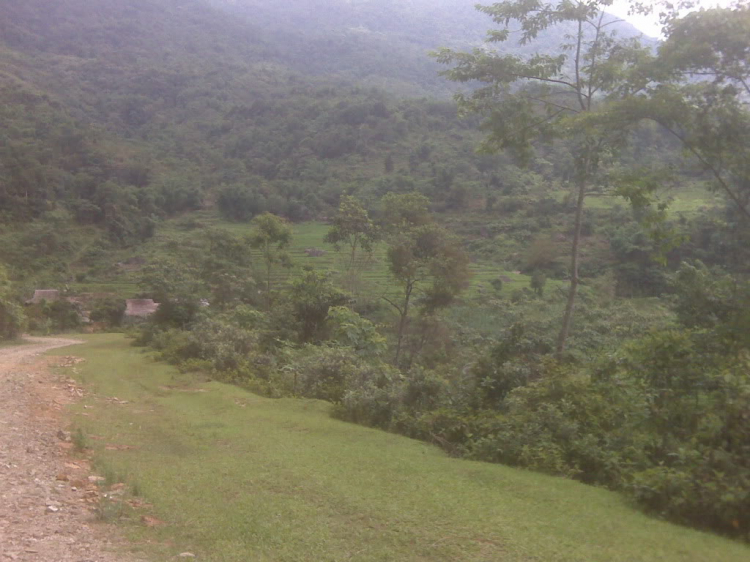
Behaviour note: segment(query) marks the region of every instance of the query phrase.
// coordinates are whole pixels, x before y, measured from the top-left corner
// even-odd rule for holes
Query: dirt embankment
[[[57,338],[27,338],[27,344],[0,348],[0,562],[135,562],[135,557],[116,552],[122,545],[108,526],[96,523],[93,510],[97,504],[96,477],[92,476],[87,462],[71,455],[72,444],[63,419],[63,408],[81,396],[81,391],[72,381],[51,372],[50,365],[72,362],[73,358],[47,357],[40,355],[45,351],[77,344],[77,340]]]

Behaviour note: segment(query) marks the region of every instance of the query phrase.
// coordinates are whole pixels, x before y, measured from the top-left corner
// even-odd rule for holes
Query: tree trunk
[[[401,311],[398,332],[397,346],[394,360],[394,364],[398,367],[402,346],[403,338],[409,311],[410,297],[412,291],[412,287],[408,287],[405,296],[404,305]]]
[[[566,307],[557,343],[556,354],[559,358],[564,352],[572,323],[579,282],[579,253],[584,203],[586,193],[587,179],[589,165],[587,156],[582,175],[579,179],[578,184],[578,193],[575,216],[574,235],[571,256],[571,278]]]
[[[351,245],[351,251],[349,265],[349,269],[351,272],[354,268],[356,257],[356,252],[358,244],[358,241],[356,237]]]
[[[272,307],[271,292],[271,288],[272,280],[271,276],[272,272],[272,263],[271,256],[268,250],[266,253],[266,265],[267,269],[266,284],[266,288],[267,308],[269,312]]]

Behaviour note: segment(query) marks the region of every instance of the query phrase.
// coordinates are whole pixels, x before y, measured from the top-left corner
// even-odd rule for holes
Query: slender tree
[[[252,222],[252,229],[249,239],[250,246],[254,249],[259,250],[265,265],[265,278],[267,305],[270,310],[272,303],[272,275],[274,266],[278,264],[285,266],[290,265],[290,259],[286,251],[291,243],[292,239],[292,230],[284,219],[270,213],[265,213],[256,217]]]
[[[325,237],[325,241],[334,245],[338,252],[343,244],[349,248],[349,259],[347,269],[353,270],[356,264],[357,252],[360,248],[370,255],[378,236],[376,226],[370,218],[367,211],[357,199],[351,196],[342,195],[337,213],[333,220],[332,225]]]
[[[639,40],[618,38],[614,26],[619,20],[604,12],[613,0],[562,0],[547,2],[536,0],[511,0],[477,8],[491,17],[500,28],[489,32],[488,45],[468,53],[444,49],[435,54],[438,61],[453,67],[443,73],[451,80],[467,83],[483,83],[471,93],[457,96],[461,111],[479,113],[485,117],[483,128],[487,134],[482,149],[492,152],[509,149],[525,160],[529,159],[534,141],[559,139],[563,141],[572,163],[572,179],[575,189],[575,209],[570,264],[570,283],[567,301],[557,344],[557,355],[564,353],[571,327],[579,283],[579,265],[582,228],[586,195],[596,184],[605,160],[626,141],[629,118],[613,124],[609,112],[614,102],[633,95],[645,87],[645,79],[638,72],[639,66],[651,58],[649,50],[641,46]],[[537,51],[527,56],[506,55],[494,49],[495,44],[516,39],[520,45],[535,44],[540,32],[555,28],[565,37],[557,48],[544,51],[540,41]]]
[[[449,305],[453,300],[468,284],[470,274],[468,257],[457,241],[444,229],[434,223],[427,209],[429,201],[421,194],[410,193],[406,194],[389,194],[384,198],[385,220],[384,228],[389,234],[387,256],[390,273],[401,289],[397,297],[382,297],[398,312],[397,340],[394,363],[399,364],[409,320],[415,306],[424,314],[432,313]]]

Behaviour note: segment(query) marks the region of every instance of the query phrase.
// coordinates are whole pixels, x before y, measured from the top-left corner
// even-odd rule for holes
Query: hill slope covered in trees
[[[526,467],[620,490],[659,515],[745,537],[748,532],[748,291],[747,153],[750,118],[744,98],[747,8],[703,13],[676,25],[665,50],[639,45],[626,25],[614,36],[581,34],[571,44],[579,29],[617,29],[599,16],[609,2],[563,2],[551,16],[532,2],[496,5],[498,26],[507,9],[525,20],[531,45],[518,45],[518,29],[471,53],[493,21],[458,0],[436,2],[148,0],[7,0],[0,24],[0,329],[9,338],[27,324],[39,332],[80,327],[80,300],[21,305],[32,288],[59,288],[65,298],[84,291],[94,301],[90,318],[116,328],[123,321],[123,297],[156,298],[161,307],[137,333],[137,343],[154,348],[163,359],[270,396],[302,396],[330,401],[337,417],[437,443],[454,455]],[[461,99],[462,118],[446,95],[456,87],[439,77],[426,51],[445,45],[455,48],[439,55],[457,82],[487,85]],[[567,320],[564,346],[554,344],[564,309]],[[713,68],[713,80],[685,79]],[[706,29],[727,30],[716,40]]]

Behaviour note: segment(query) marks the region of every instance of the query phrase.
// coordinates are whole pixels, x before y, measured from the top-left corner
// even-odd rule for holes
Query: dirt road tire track
[[[70,446],[61,430],[65,428],[64,407],[76,399],[74,390],[64,377],[53,374],[48,365],[59,359],[42,356],[43,352],[82,343],[74,339],[29,337],[23,345],[0,348],[0,562],[138,562],[137,558],[121,552],[123,544],[111,526],[95,523],[86,488],[88,468],[86,461],[71,459]]]

